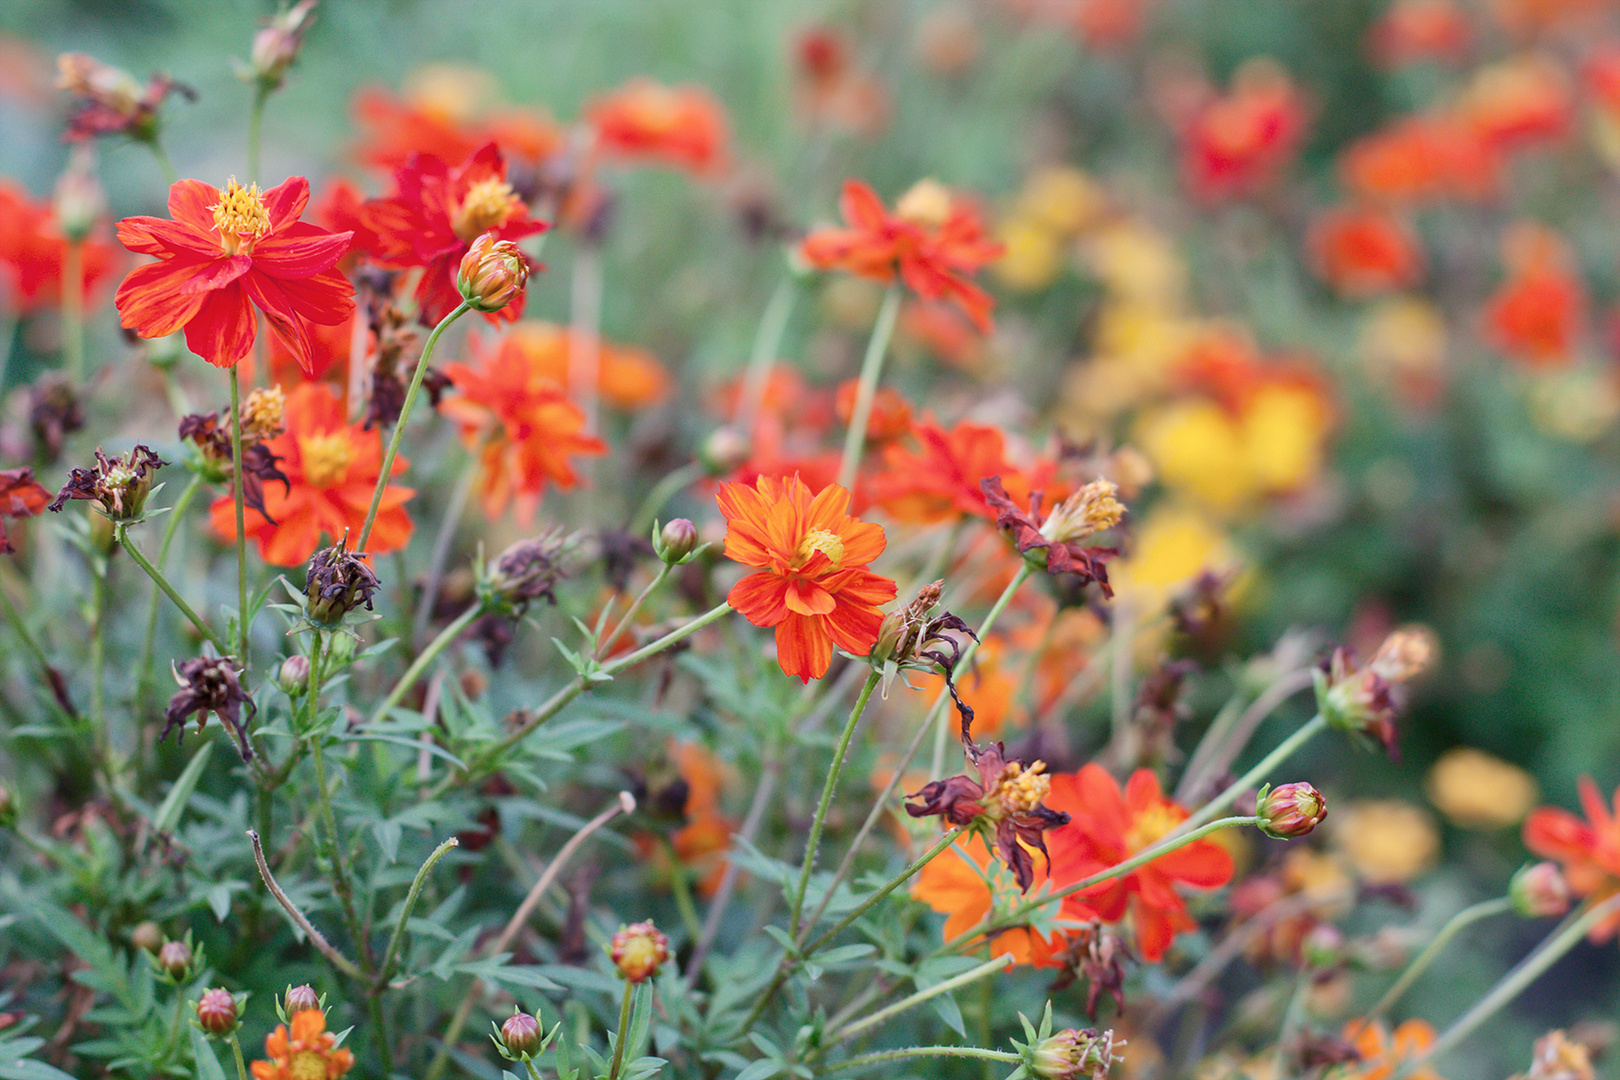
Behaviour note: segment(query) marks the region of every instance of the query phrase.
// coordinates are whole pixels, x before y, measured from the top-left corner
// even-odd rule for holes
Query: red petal
[[[219,189],[200,181],[192,179],[182,179],[171,186],[167,206],[174,221],[189,225],[206,234],[215,232],[213,209],[220,202],[221,196]]]
[[[208,292],[224,288],[248,273],[253,268],[253,259],[245,254],[218,258],[210,262],[195,265],[180,291],[184,294]]]
[[[786,581],[778,575],[762,571],[745,577],[734,585],[727,597],[729,603],[754,625],[765,627],[777,626],[790,615],[785,598]]]
[[[777,627],[775,636],[779,665],[786,674],[799,677],[804,682],[824,676],[830,664],[832,652],[832,642],[823,619],[790,614],[784,622]]]
[[[146,264],[133,269],[116,291],[115,304],[120,313],[122,326],[148,338],[165,336],[178,330],[194,317],[206,298],[206,294],[185,292],[184,286],[196,270],[196,264],[178,259],[165,262]]]
[[[206,295],[203,305],[185,327],[187,347],[216,367],[231,368],[250,353],[255,336],[255,318],[246,292],[238,282]]]
[[[272,234],[285,225],[295,221],[301,216],[309,198],[309,183],[302,175],[289,178],[281,184],[263,193],[262,198],[271,224]]]
[[[352,232],[330,233],[314,225],[295,221],[284,229],[273,232],[256,245],[253,251],[253,261],[262,269],[283,278],[304,278],[330,268],[348,251],[353,236]]]
[[[206,259],[213,259],[222,254],[217,235],[210,229],[205,231],[184,222],[176,222],[154,217],[132,217],[123,219],[117,224],[117,237],[129,250],[142,254],[166,257],[181,253],[191,253]]]

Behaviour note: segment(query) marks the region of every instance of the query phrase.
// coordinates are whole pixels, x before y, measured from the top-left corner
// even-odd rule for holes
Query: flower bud
[[[254,37],[250,56],[252,75],[265,90],[273,90],[280,86],[286,71],[296,59],[305,34],[314,20],[313,11],[317,0],[301,0],[297,4],[271,19]]]
[[[150,954],[154,954],[163,946],[164,936],[161,928],[155,921],[147,920],[136,925],[131,932],[130,939],[132,945]]]
[[[307,657],[302,655],[293,655],[282,662],[274,679],[278,687],[290,697],[295,698],[303,695],[308,689],[310,670],[310,663]]]
[[[1307,835],[1328,816],[1324,797],[1310,783],[1296,782],[1262,790],[1257,803],[1258,827],[1269,836],[1279,839],[1290,839]]]
[[[83,240],[88,236],[96,221],[106,213],[107,208],[105,194],[96,176],[93,150],[89,144],[76,144],[71,153],[68,167],[58,178],[54,194],[53,207],[58,227],[64,236],[71,240]]]
[[[322,1010],[322,1003],[311,986],[307,983],[296,987],[289,987],[283,997],[282,1009],[289,1018],[303,1011]]]
[[[1560,868],[1552,862],[1545,861],[1525,866],[1514,875],[1509,889],[1509,895],[1517,912],[1526,918],[1558,917],[1569,910],[1571,899],[1571,888]]]
[[[697,460],[709,476],[719,476],[731,473],[747,461],[750,453],[750,445],[747,437],[734,427],[727,426],[716,429],[704,440],[697,452]]]
[[[0,783],[0,828],[6,828],[14,825],[17,817],[17,810],[15,800],[8,788]]]
[[[1030,1049],[1029,1068],[1031,1073],[1042,1080],[1076,1080],[1083,1076],[1102,1080],[1114,1063],[1124,1059],[1114,1051],[1126,1045],[1126,1040],[1115,1038],[1112,1030],[1100,1033],[1093,1029],[1070,1029],[1061,1031],[1042,1040]]]
[[[515,1008],[513,1015],[507,1018],[499,1030],[499,1044],[513,1059],[526,1060],[540,1051],[542,1036],[538,1019]]]
[[[484,233],[474,240],[461,262],[457,278],[457,286],[462,296],[475,310],[486,313],[498,311],[520,297],[525,289],[530,271],[528,260],[521,250],[510,241],[497,240],[493,233]]]
[[[317,552],[310,562],[306,576],[305,595],[308,601],[308,618],[318,626],[332,627],[341,623],[344,617],[364,603],[367,610],[372,610],[372,594],[380,585],[380,580],[360,554],[345,551],[346,538],[338,544]]]
[[[178,981],[184,979],[193,962],[193,951],[186,942],[170,940],[164,943],[157,953],[156,962],[160,970],[174,980]]]
[[[633,983],[640,983],[654,976],[668,957],[667,937],[656,929],[650,920],[623,927],[613,935],[610,944],[610,957],[623,978]]]
[[[196,1022],[201,1029],[211,1035],[224,1036],[236,1028],[238,1019],[238,1012],[235,1000],[229,991],[219,988],[211,988],[204,992],[196,1007]]]
[[[1317,968],[1332,967],[1342,959],[1346,943],[1344,935],[1337,927],[1326,923],[1321,923],[1312,928],[1305,936],[1301,943],[1301,955],[1307,965]]]
[[[687,518],[677,518],[664,525],[654,539],[655,551],[662,560],[672,566],[686,561],[696,550],[701,542],[697,526]]]

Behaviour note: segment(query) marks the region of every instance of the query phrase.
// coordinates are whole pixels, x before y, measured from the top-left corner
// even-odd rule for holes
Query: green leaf
[[[197,1080],[228,1080],[224,1071],[209,1040],[195,1027],[190,1028],[191,1043],[197,1071]]]
[[[215,744],[207,741],[190,761],[172,786],[153,818],[153,827],[156,832],[166,835],[173,833],[188,801],[209,761]]]
[[[73,1076],[48,1064],[29,1059],[22,1059],[13,1061],[0,1063],[0,1080],[74,1080]]]

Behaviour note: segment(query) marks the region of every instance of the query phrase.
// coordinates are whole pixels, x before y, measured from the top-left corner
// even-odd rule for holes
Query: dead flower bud
[[[1110,527],[1122,519],[1124,510],[1114,497],[1117,488],[1107,480],[1095,481],[1059,506],[1050,519],[1043,520],[1040,508],[1041,495],[1036,493],[1027,512],[1012,502],[999,477],[982,478],[980,485],[989,506],[997,512],[996,526],[1009,532],[1019,552],[1053,575],[1068,573],[1078,575],[1080,586],[1095,581],[1106,597],[1112,597],[1104,563],[1118,554],[1118,548],[1086,547],[1081,541],[1100,529]]]
[[[1063,970],[1051,987],[1053,992],[1065,989],[1079,979],[1087,985],[1085,1013],[1095,1018],[1100,997],[1106,992],[1114,999],[1117,1009],[1123,1013],[1125,1004],[1123,993],[1127,962],[1134,963],[1137,959],[1116,931],[1100,922],[1090,922],[1070,934],[1068,947],[1061,956]]]
[[[534,600],[544,599],[554,606],[557,601],[553,590],[557,583],[568,576],[565,560],[578,544],[578,538],[557,527],[536,537],[512,544],[486,569],[477,589],[484,611],[519,619]]]
[[[202,731],[210,711],[216,714],[237,743],[243,760],[248,761],[253,757],[241,708],[246,705],[250,716],[257,709],[239,681],[240,670],[233,668],[230,657],[221,658],[204,656],[185,661],[171,668],[181,689],[172,696],[165,711],[166,725],[159,738],[160,742],[172,730],[177,731],[177,741],[183,741],[184,723],[192,714],[196,714],[198,733]]]
[[[339,625],[363,603],[367,611],[373,610],[372,595],[380,586],[380,579],[365,561],[365,553],[346,551],[346,536],[336,545],[318,551],[311,560],[307,572],[304,593],[308,602],[307,613],[309,620],[318,627],[331,628]]]
[[[655,975],[669,955],[667,937],[657,929],[650,920],[623,927],[612,936],[609,949],[611,959],[621,976],[632,983],[643,982]]]
[[[1029,1049],[1028,1067],[1031,1074],[1043,1080],[1078,1080],[1082,1077],[1103,1080],[1116,1061],[1123,1061],[1123,1056],[1115,1052],[1126,1045],[1126,1040],[1116,1038],[1111,1030],[1100,1033],[1094,1029],[1070,1029],[1061,1031],[1042,1040]]]
[[[1402,629],[1389,635],[1366,667],[1358,667],[1352,654],[1344,646],[1336,649],[1324,669],[1314,673],[1318,710],[1329,724],[1342,730],[1372,736],[1382,744],[1391,757],[1395,757],[1395,720],[1399,710],[1396,687],[1416,677],[1432,664],[1436,651],[1432,635],[1426,629]]]
[[[1290,839],[1307,835],[1328,816],[1325,799],[1312,785],[1303,781],[1262,789],[1257,800],[1258,827],[1267,835],[1277,839]]]
[[[277,467],[282,458],[272,452],[262,440],[278,434],[281,422],[276,399],[267,392],[255,390],[244,405],[243,474],[243,504],[257,511],[274,526],[275,520],[265,507],[264,486],[266,482],[281,482],[290,495],[290,478]],[[216,482],[230,482],[234,476],[232,440],[229,423],[218,412],[207,414],[190,414],[182,418],[178,431],[179,436],[197,446],[201,457],[199,471],[206,479]],[[259,408],[250,412],[255,396],[266,394],[258,403]]]
[[[977,635],[961,618],[949,612],[930,615],[942,595],[944,580],[937,580],[922,588],[912,601],[884,616],[870,658],[882,671],[881,696],[886,700],[894,675],[904,670],[941,671],[960,715],[963,739],[970,742],[973,711],[961,698],[955,684],[955,671],[962,654],[962,645],[952,634],[961,633],[977,642]]]
[[[99,504],[106,517],[115,522],[129,522],[139,520],[152,487],[152,475],[159,468],[167,464],[145,445],[137,445],[125,456],[108,458],[99,447],[95,453],[97,464],[96,469],[74,469],[67,484],[63,487],[48,508],[58,513],[69,499],[93,500]]]

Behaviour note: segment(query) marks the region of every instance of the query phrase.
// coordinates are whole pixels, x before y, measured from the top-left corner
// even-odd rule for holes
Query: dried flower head
[[[1075,1029],[1069,1028],[1050,1036],[1029,1048],[1030,1057],[1028,1066],[1031,1073],[1042,1080],[1077,1080],[1081,1077],[1104,1080],[1114,1063],[1124,1058],[1115,1052],[1126,1045],[1126,1041],[1115,1037],[1112,1030],[1100,1033],[1094,1029]]]
[[[86,423],[81,393],[70,380],[56,372],[47,372],[34,382],[29,391],[29,425],[46,459],[53,464],[60,456],[67,436],[82,429]]]
[[[163,75],[153,75],[143,87],[132,75],[83,53],[64,53],[58,56],[58,88],[80,96],[80,104],[68,124],[65,138],[73,142],[107,134],[125,134],[136,141],[151,141],[157,136],[158,111],[170,92],[177,92],[188,99],[195,99],[195,92]]]
[[[669,956],[667,936],[657,930],[650,920],[623,927],[612,936],[609,949],[611,959],[621,976],[632,983],[642,982],[654,976]]]
[[[1099,999],[1105,992],[1113,998],[1119,1012],[1124,1010],[1123,988],[1126,977],[1126,963],[1138,960],[1118,933],[1103,923],[1094,921],[1081,927],[1070,935],[1068,947],[1061,957],[1063,972],[1051,987],[1054,992],[1066,988],[1078,979],[1087,985],[1086,1014],[1095,1018]]]
[[[221,988],[210,988],[203,993],[196,1006],[196,1024],[206,1033],[222,1037],[238,1027],[238,1010],[236,1002],[230,992]]]
[[[1296,782],[1262,789],[1257,800],[1258,827],[1269,836],[1279,839],[1290,839],[1307,835],[1328,816],[1324,797],[1310,783]]]
[[[1119,553],[1117,549],[1084,546],[1080,541],[1099,529],[1109,527],[1121,520],[1124,509],[1114,498],[1115,486],[1104,480],[1096,481],[1059,506],[1050,519],[1043,521],[1040,508],[1041,494],[1032,495],[1030,511],[1026,512],[1013,503],[998,475],[981,480],[981,488],[988,504],[997,514],[996,527],[1008,530],[1019,552],[1030,558],[1040,559],[1049,574],[1071,573],[1079,576],[1081,586],[1094,580],[1107,598],[1112,596],[1104,564]],[[1044,558],[1031,553],[1044,549]]]
[[[291,480],[278,466],[284,459],[259,440],[280,434],[281,413],[274,397],[259,397],[269,392],[255,390],[244,403],[243,462],[243,501],[245,506],[260,512],[271,525],[277,524],[265,506],[265,482],[281,482],[287,495],[291,495]],[[231,482],[235,472],[232,462],[233,449],[228,416],[216,412],[208,414],[190,414],[182,418],[178,431],[180,437],[196,445],[201,455],[201,471],[206,478],[218,482]],[[248,411],[255,405],[255,397],[259,398],[257,415]]]
[[[882,666],[882,694],[885,700],[894,675],[905,670],[941,671],[960,715],[963,739],[970,740],[974,712],[961,697],[955,684],[955,672],[962,655],[962,643],[952,634],[961,633],[977,642],[977,635],[962,619],[950,612],[930,615],[942,595],[944,580],[936,580],[920,590],[916,598],[903,607],[884,615],[870,658]]]
[[[242,709],[245,704],[250,715],[257,709],[238,679],[242,671],[232,667],[232,657],[203,657],[187,660],[171,667],[180,689],[171,698],[165,711],[166,725],[160,736],[160,742],[173,729],[177,734],[177,742],[183,741],[184,723],[189,716],[196,713],[198,733],[202,731],[209,711],[215,713],[236,741],[243,760],[248,761],[252,756]]]
[[[372,595],[380,586],[380,579],[365,560],[366,553],[346,551],[346,535],[338,544],[317,551],[309,563],[304,592],[308,602],[307,615],[311,622],[320,627],[333,627],[341,624],[346,616],[364,604],[367,611],[373,610]]]
[[[145,445],[137,445],[126,455],[109,459],[98,446],[96,453],[97,467],[93,469],[74,469],[68,482],[59,492],[48,508],[58,513],[70,498],[96,501],[107,517],[116,522],[139,521],[152,485],[152,475],[159,468],[167,464]]]
[[[487,612],[504,614],[514,619],[520,618],[534,600],[544,599],[553,606],[558,602],[553,588],[569,575],[565,560],[578,546],[579,538],[557,526],[533,538],[512,544],[489,566],[478,588],[482,603]]]
[[[1324,670],[1316,672],[1317,708],[1330,725],[1347,731],[1375,737],[1391,756],[1395,757],[1395,720],[1399,710],[1396,687],[1418,676],[1432,664],[1436,651],[1432,634],[1423,628],[1407,628],[1390,633],[1366,667],[1358,667],[1352,653],[1343,646],[1334,651]]]

